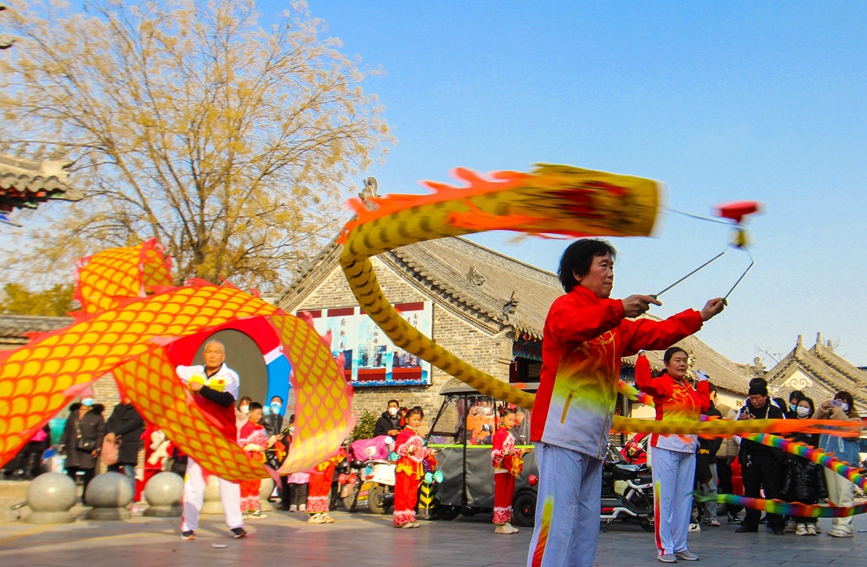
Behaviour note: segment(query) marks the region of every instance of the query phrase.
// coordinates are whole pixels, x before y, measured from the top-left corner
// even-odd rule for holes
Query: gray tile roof
[[[380,255],[379,259],[407,274],[425,288],[437,290],[452,303],[465,311],[469,310],[482,323],[495,326],[498,331],[510,326],[527,338],[541,341],[545,318],[552,302],[564,292],[556,275],[489,249],[463,238],[449,237],[409,245]],[[694,336],[677,343],[694,356],[696,369],[704,370],[719,387],[742,395],[748,392],[748,367],[730,361]],[[314,288],[337,268],[342,247],[333,241],[310,263],[280,297],[277,305],[285,309],[294,309],[308,291]],[[662,352],[648,353],[651,364],[658,368],[662,366]],[[625,357],[623,363],[634,366],[634,357]]]
[[[11,344],[26,344],[28,341],[27,333],[36,332],[41,333],[50,332],[69,325],[74,321],[69,317],[61,317],[39,316],[8,314],[0,314],[0,343]]]
[[[40,203],[53,199],[74,201],[83,198],[83,193],[70,187],[68,183],[68,173],[66,169],[71,162],[52,160],[35,161],[0,153],[0,210],[11,210],[17,208],[35,208]]]
[[[821,333],[817,337],[817,342],[810,350],[804,349],[802,336],[799,335],[795,348],[765,375],[769,385],[781,385],[798,370],[809,376],[830,392],[844,390],[850,392],[861,407],[867,406],[867,373],[840,357],[829,347],[822,343]]]

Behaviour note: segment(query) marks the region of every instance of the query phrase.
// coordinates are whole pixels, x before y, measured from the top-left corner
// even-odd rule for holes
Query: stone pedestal
[[[222,515],[224,512],[220,496],[219,487],[219,481],[217,477],[213,475],[209,475],[207,479],[206,486],[204,493],[204,500],[201,512],[202,515]]]
[[[262,480],[259,493],[259,503],[261,512],[269,512],[275,509],[269,499],[275,488],[275,483],[273,479],[269,477]]]
[[[108,472],[96,476],[88,485],[85,495],[85,501],[91,508],[84,517],[89,520],[125,520],[131,517],[130,511],[126,507],[133,500],[133,488],[125,475],[115,472]]]
[[[145,486],[144,495],[149,506],[145,511],[143,515],[153,517],[178,517],[182,516],[183,477],[171,472],[160,472],[152,477]]]
[[[25,522],[37,524],[72,523],[75,519],[68,511],[75,504],[76,496],[76,489],[75,482],[66,475],[58,473],[44,473],[32,481],[27,491],[26,500],[32,511],[26,518]]]

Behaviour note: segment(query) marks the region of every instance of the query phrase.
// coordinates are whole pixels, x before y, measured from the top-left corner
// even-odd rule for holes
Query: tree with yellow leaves
[[[338,233],[342,220],[341,203],[357,174],[383,157],[394,140],[375,96],[364,93],[362,83],[380,71],[362,70],[357,62],[340,53],[338,40],[319,38],[325,24],[311,16],[304,2],[297,2],[268,28],[260,26],[253,0],[88,1],[79,13],[59,2],[7,1],[1,31],[16,38],[16,47],[0,56],[0,140],[60,151],[73,162],[71,178],[88,195],[80,203],[53,209],[50,224],[34,222],[29,234],[22,234],[15,260],[42,269],[113,246],[125,246],[156,237],[172,257],[178,283],[195,276],[218,283],[222,277],[236,284],[278,288],[306,256]]]

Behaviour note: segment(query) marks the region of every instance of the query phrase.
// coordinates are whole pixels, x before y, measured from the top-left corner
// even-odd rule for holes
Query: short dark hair
[[[674,346],[667,349],[664,354],[663,359],[664,363],[667,365],[675,353],[682,352],[689,357],[689,355],[683,348]]]
[[[254,410],[259,409],[257,410],[262,410],[263,408],[262,404],[258,402],[251,402],[248,408],[248,412],[252,412]]]
[[[271,401],[272,404],[275,398],[280,401],[280,402],[282,405],[283,401],[282,397],[275,395],[276,396],[272,396]]]
[[[396,399],[392,399],[387,402],[387,407],[391,405],[393,402],[398,408],[400,407],[400,403]]]
[[[709,391],[712,392],[717,393],[718,391],[718,389],[716,385],[710,382],[708,382],[709,387]]]
[[[561,258],[558,272],[558,276],[562,286],[568,294],[578,283],[574,276],[573,272],[582,277],[588,274],[592,265],[594,257],[610,255],[612,260],[616,260],[616,250],[607,240],[589,238],[575,241],[566,248]]]
[[[793,398],[796,400],[796,404],[802,400],[806,399],[806,396],[802,391],[798,390],[793,390],[789,395],[789,400],[790,402]]]

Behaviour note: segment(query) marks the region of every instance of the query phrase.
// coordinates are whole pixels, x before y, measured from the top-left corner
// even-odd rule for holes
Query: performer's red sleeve
[[[706,380],[702,380],[696,385],[696,389],[699,398],[701,411],[702,414],[706,414],[710,407],[710,383]]]
[[[558,344],[578,344],[595,338],[619,325],[623,319],[625,314],[622,301],[618,299],[603,299],[597,304],[578,307],[568,294],[555,301],[546,321],[546,336],[551,336]]]
[[[701,314],[693,309],[689,309],[662,321],[656,321],[644,318],[633,320],[624,320],[620,328],[624,347],[623,356],[629,356],[636,353],[640,350],[663,350],[682,339],[697,332],[702,326]]]
[[[635,371],[636,387],[654,398],[667,398],[671,397],[673,391],[671,379],[668,375],[653,378],[651,374],[651,368],[646,356],[642,355],[637,356]]]

